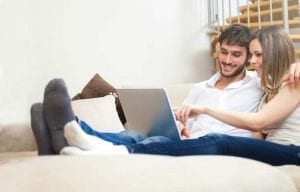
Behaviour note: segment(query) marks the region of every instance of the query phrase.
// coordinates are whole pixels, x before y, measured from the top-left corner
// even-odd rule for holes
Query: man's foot
[[[113,146],[113,143],[109,142],[95,136],[89,135],[83,131],[79,124],[75,121],[71,121],[66,124],[64,128],[64,135],[67,142],[70,146],[75,146],[80,148],[84,150],[89,150],[102,147]]]
[[[66,123],[76,119],[71,107],[71,100],[68,93],[65,83],[62,79],[55,79],[50,81],[46,87],[44,92],[43,111],[48,127],[50,136],[54,150],[58,154],[62,148],[68,145],[64,137],[64,127]]]
[[[92,155],[122,155],[129,154],[129,153],[126,147],[121,145],[117,146],[108,146],[96,148],[89,150],[83,150],[77,147],[73,146],[68,146],[63,148],[60,153],[62,155],[87,155],[85,156]]]
[[[37,143],[38,150],[38,154],[40,155],[44,155],[55,154],[54,150],[53,149],[52,144],[48,130],[48,129],[43,113],[43,104],[41,103],[36,103],[31,106],[30,115],[31,113],[31,125],[33,133]]]

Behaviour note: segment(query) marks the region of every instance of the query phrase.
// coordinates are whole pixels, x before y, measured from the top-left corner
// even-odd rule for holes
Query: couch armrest
[[[37,150],[36,142],[33,133],[31,129],[30,123],[20,123],[18,124],[17,124],[0,125],[0,152],[10,152],[29,151],[33,151]]]

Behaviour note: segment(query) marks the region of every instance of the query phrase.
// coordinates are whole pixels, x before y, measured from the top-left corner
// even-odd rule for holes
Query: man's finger
[[[189,134],[189,129],[188,128],[184,128],[182,129],[181,130],[181,135],[187,137],[189,137],[190,133]]]
[[[173,106],[172,109],[172,111],[176,112],[180,107],[181,106]]]

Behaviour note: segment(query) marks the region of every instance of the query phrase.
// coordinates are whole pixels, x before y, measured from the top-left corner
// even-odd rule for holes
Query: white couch
[[[293,165],[278,166],[276,167],[252,160],[235,157],[223,156],[198,156],[176,157],[153,155],[117,155],[95,156],[60,156],[56,155],[48,156],[37,156],[37,149],[34,137],[30,127],[30,121],[23,124],[7,125],[0,125],[0,191],[47,191],[132,191],[185,191],[183,192],[201,191],[300,191],[300,167]],[[96,99],[84,100],[86,113],[90,110],[103,110],[101,120],[109,119],[111,121],[115,121],[117,116],[116,111],[112,110],[108,115],[103,108],[103,104],[107,105],[107,111],[113,103],[111,99],[103,100],[105,98],[100,98],[101,102],[97,109]],[[179,104],[186,95],[191,85],[175,85],[166,87],[173,106]],[[82,104],[78,103],[73,105],[75,111],[82,111]],[[115,129],[110,131],[118,131],[123,128],[118,126],[119,122],[115,122]],[[92,121],[98,119],[91,116],[86,116]],[[104,126],[97,129],[104,130],[108,128]],[[98,122],[94,122],[96,127]]]

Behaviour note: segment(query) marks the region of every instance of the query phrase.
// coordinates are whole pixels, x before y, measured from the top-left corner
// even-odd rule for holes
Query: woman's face
[[[262,70],[262,47],[258,39],[255,39],[250,42],[250,58],[249,60],[251,65],[253,65],[258,75],[261,76]]]

